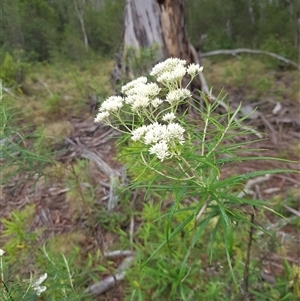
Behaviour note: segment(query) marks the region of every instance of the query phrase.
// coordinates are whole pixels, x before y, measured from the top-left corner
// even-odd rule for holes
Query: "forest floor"
[[[76,246],[81,249],[80,262],[84,262],[87,253],[95,254],[99,250],[105,252],[121,248],[120,238],[117,229],[134,237],[134,232],[143,221],[129,214],[120,200],[111,211],[106,210],[111,197],[113,177],[118,177],[120,182],[124,180],[124,169],[122,161],[117,161],[118,151],[115,145],[116,132],[103,125],[92,122],[96,112],[97,100],[96,95],[100,89],[104,97],[112,93],[108,75],[112,69],[112,62],[103,62],[92,68],[59,70],[56,75],[50,67],[33,69],[24,87],[24,94],[18,96],[19,105],[25,101],[22,125],[34,124],[33,130],[43,132],[43,139],[39,143],[52,150],[57,164],[45,167],[41,176],[28,176],[27,171],[20,172],[1,188],[0,217],[9,219],[13,210],[21,211],[30,207],[28,230],[37,233],[37,229],[42,229],[42,234],[38,236],[37,244],[41,246],[46,242],[49,248],[68,255]],[[254,134],[248,139],[254,139],[254,148],[265,150],[256,154],[272,156],[290,160],[290,162],[264,161],[254,161],[229,169],[220,170],[222,177],[244,172],[274,168],[285,168],[299,170],[300,136],[300,92],[298,72],[293,70],[273,71],[259,62],[248,57],[239,62],[232,59],[226,61],[214,62],[208,60],[204,61],[205,75],[209,86],[213,85],[213,92],[217,94],[222,88],[228,94],[226,100],[233,109],[242,101],[242,114],[247,114],[256,109],[246,123],[265,135],[263,140],[259,140]],[[276,231],[280,247],[275,250],[255,250],[253,255],[261,259],[261,273],[263,280],[271,282],[284,272],[283,260],[300,267],[300,233],[298,220],[300,215],[300,174],[279,174],[259,180],[251,186],[253,198],[266,200],[269,205],[287,218],[281,223],[279,218],[267,212],[264,225]],[[96,300],[124,300],[124,284],[122,282],[100,296]],[[110,260],[110,268],[103,272],[96,273],[85,285],[89,285],[106,277],[121,263],[124,257]],[[145,200],[142,192],[127,196],[129,204],[137,210]],[[0,237],[0,243],[3,244],[8,239]],[[4,231],[4,225],[0,223],[0,231]]]

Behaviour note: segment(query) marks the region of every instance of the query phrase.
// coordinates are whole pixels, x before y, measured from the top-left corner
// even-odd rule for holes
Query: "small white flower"
[[[150,100],[149,97],[142,94],[135,94],[133,95],[129,95],[129,96],[125,98],[125,103],[131,105],[132,111],[136,111],[141,108],[145,108],[150,104]]]
[[[160,91],[161,90],[156,83],[146,83],[148,84],[142,83],[137,83],[137,84],[125,92],[123,93],[127,96],[136,95],[141,95],[145,96],[152,97],[156,96]]]
[[[184,138],[183,133],[184,135],[185,130],[182,126],[177,123],[169,123],[167,126],[167,133],[165,139],[169,140],[168,141],[176,139],[177,140],[179,140],[180,144],[183,144],[184,142]]]
[[[35,291],[37,296],[40,296],[42,292],[43,294],[44,290],[45,292],[47,288],[46,286],[40,286],[32,289],[36,290]]]
[[[150,73],[151,76],[159,77],[161,74],[166,72],[173,71],[177,66],[181,66],[184,67],[187,61],[176,58],[170,58],[162,62],[161,62],[154,66],[151,72]]]
[[[145,77],[140,77],[128,83],[121,88],[121,92],[124,94],[128,93],[126,92],[132,89],[137,85],[142,83],[146,84],[147,82],[147,78]]]
[[[162,73],[157,77],[157,81],[162,83],[163,84],[167,84],[175,81],[176,82],[181,81],[184,76],[186,73],[186,69],[184,66],[178,65],[173,70]]]
[[[45,273],[45,274],[39,277],[37,281],[35,281],[35,282],[32,286],[33,289],[36,293],[38,297],[42,292],[46,291],[47,287],[45,286],[41,286],[41,284],[45,281],[47,277],[47,273]]]
[[[95,122],[99,123],[108,118],[110,114],[109,113],[109,112],[105,111],[106,112],[99,112],[94,120],[94,122]]]
[[[4,250],[0,249],[0,256],[3,256],[5,252]]]
[[[146,92],[148,96],[155,96],[159,94],[161,90],[161,88],[159,88],[159,86],[155,83],[148,83],[146,86]]]
[[[144,142],[146,145],[153,144],[154,144],[162,140],[164,140],[166,135],[167,129],[166,125],[163,125],[156,122],[152,124],[147,126],[146,132],[144,138]]]
[[[155,98],[151,101],[152,106],[155,108],[157,108],[162,102],[163,104],[163,100],[157,97]]]
[[[111,96],[103,102],[99,110],[101,112],[107,111],[108,112],[117,112],[123,105],[124,100],[122,97],[118,96]]]
[[[147,96],[139,95],[141,96],[137,95],[136,96],[135,101],[131,103],[131,105],[132,111],[136,111],[141,108],[145,108],[150,104],[150,100]]]
[[[165,114],[162,119],[164,121],[168,122],[172,122],[176,117],[174,113],[172,112]]]
[[[203,67],[201,65],[201,67],[197,64],[192,63],[192,64],[189,65],[187,69],[187,73],[192,77],[196,76],[198,74],[203,71]]]
[[[170,155],[169,151],[168,150],[168,145],[166,141],[160,141],[160,142],[154,145],[149,149],[149,153],[151,154],[155,154],[159,160],[160,159],[162,161]]]
[[[137,100],[139,96],[135,94],[134,95],[130,95],[125,98],[125,103],[131,105]]]
[[[169,92],[166,97],[166,101],[173,105],[174,105],[187,98],[191,97],[191,93],[188,89],[184,88],[183,89],[179,89],[175,90]]]
[[[144,135],[147,130],[147,126],[144,125],[136,129],[131,132],[132,137],[131,138],[133,141],[137,141],[141,139]]]

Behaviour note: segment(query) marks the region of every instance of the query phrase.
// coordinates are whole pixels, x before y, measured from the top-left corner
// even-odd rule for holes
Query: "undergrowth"
[[[212,218],[206,222],[206,228],[190,250],[188,259],[186,255],[189,249],[194,225],[191,215],[198,202],[192,197],[179,204],[176,213],[170,214],[175,195],[163,189],[162,181],[153,190],[149,189],[154,177],[154,170],[143,173],[143,187],[132,186],[125,192],[120,188],[120,203],[113,213],[95,203],[99,186],[91,174],[93,167],[85,160],[79,160],[69,165],[62,164],[53,159],[52,147],[72,131],[72,126],[65,119],[71,115],[83,112],[82,118],[90,118],[88,95],[94,95],[103,98],[110,94],[108,71],[112,65],[111,61],[92,62],[82,66],[63,65],[59,68],[54,65],[35,65],[28,69],[24,88],[13,90],[16,97],[1,95],[1,189],[5,188],[10,182],[21,174],[26,175],[22,180],[34,178],[34,184],[59,181],[68,190],[66,200],[72,209],[72,219],[82,221],[84,229],[74,229],[71,233],[59,234],[50,238],[46,236],[47,228],[30,228],[36,207],[34,203],[27,205],[21,210],[12,210],[1,218],[1,248],[6,252],[0,256],[1,299],[9,300],[96,300],[85,292],[86,287],[104,277],[113,274],[117,266],[116,262],[104,258],[104,250],[94,239],[100,227],[101,232],[114,238],[109,247],[116,250],[129,249],[135,251],[135,262],[127,272],[124,286],[123,299],[132,301],[169,300],[245,300],[246,296],[253,300],[296,300],[300,297],[299,267],[289,261],[282,260],[284,269],[276,277],[275,281],[261,281],[261,256],[276,252],[287,253],[286,244],[277,239],[276,232],[280,226],[263,233],[258,229],[253,230],[252,254],[248,265],[248,297],[243,294],[245,266],[247,259],[247,245],[249,241],[249,223],[236,222],[232,231],[231,272],[226,255],[225,228],[219,232],[215,230],[220,220],[213,213],[217,207],[213,204],[207,209]],[[278,102],[284,97],[295,98],[295,86],[291,84],[292,89],[286,89],[284,83],[277,85],[274,74],[259,62],[250,63],[247,58],[240,61],[222,63],[215,66],[206,61],[208,70],[218,69],[210,78],[210,82],[214,82],[214,76],[221,81],[214,89],[218,90],[222,83],[234,86],[244,86],[242,79],[247,78],[246,89],[251,92],[246,95],[250,100],[265,96],[270,90]],[[120,161],[128,166],[128,175],[131,180],[139,178],[141,171],[136,152],[137,143],[130,142],[119,146]],[[39,285],[48,287],[40,296],[35,295],[34,284],[46,272],[48,278]],[[277,205],[272,208],[282,216],[292,217],[281,205],[281,195],[271,201]],[[267,226],[264,214],[258,210],[255,217],[257,225]],[[289,191],[286,203],[293,208],[297,192]],[[267,72],[267,76],[262,79],[253,79],[246,66],[250,67],[253,73]],[[291,220],[291,224],[299,227],[298,220]],[[134,233],[129,231],[133,219]],[[132,202],[135,191],[139,196]],[[123,156],[128,150],[132,156]],[[178,226],[183,223],[184,227],[178,231]],[[87,244],[94,245],[91,249],[86,248]],[[232,274],[237,278],[235,285]],[[173,167],[165,166],[165,171]],[[108,292],[106,300],[111,300]],[[294,72],[289,75],[294,79]],[[277,222],[281,217],[274,217]],[[179,234],[171,236],[174,231]],[[102,67],[103,73],[98,74]]]

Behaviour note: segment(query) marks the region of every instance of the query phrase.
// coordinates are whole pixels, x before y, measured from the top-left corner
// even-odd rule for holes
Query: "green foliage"
[[[4,301],[11,301],[26,300],[31,301],[39,299],[38,295],[42,295],[43,300],[52,300],[56,301],[69,300],[90,300],[89,296],[88,296],[81,291],[77,289],[80,287],[73,277],[74,275],[74,260],[78,254],[78,249],[73,250],[72,255],[70,255],[68,259],[62,254],[60,254],[54,258],[54,254],[49,254],[44,245],[43,250],[35,250],[34,254],[36,256],[36,268],[38,268],[42,276],[37,276],[38,273],[21,273],[18,270],[16,274],[16,269],[21,269],[20,260],[18,260],[19,267],[11,261],[7,255],[9,251],[5,251],[4,255],[0,255],[0,298]]]
[[[35,0],[30,1],[14,0],[4,0],[3,7],[3,17],[0,22],[2,30],[0,34],[0,48],[5,46],[5,50],[11,52],[15,49],[22,49],[29,54],[30,59],[42,61],[53,59],[59,60],[60,58],[80,61],[96,52],[111,56],[119,45],[122,34],[123,18],[123,11],[124,1],[106,1],[102,4],[87,1],[84,7],[84,20],[89,42],[90,51],[86,52],[83,41],[81,25],[73,2],[67,0],[57,1]]]
[[[7,242],[4,247],[9,255],[9,257],[13,262],[17,260],[20,261],[22,257],[19,255],[24,254],[27,256],[29,251],[36,242],[37,237],[37,233],[31,232],[30,229],[30,223],[31,223],[34,211],[34,206],[27,206],[24,210],[20,211],[19,210],[15,210],[10,213],[10,217],[7,219],[2,218],[0,222],[4,225],[5,229],[2,234],[4,238],[8,238]]]
[[[234,198],[231,194],[241,190],[248,177],[260,174],[237,175],[229,179],[217,179],[219,166],[239,164],[234,155],[226,161],[226,150],[232,151],[247,148],[247,144],[239,145],[233,150],[225,143],[235,141],[236,135],[228,135],[228,142],[217,145],[220,156],[209,156],[207,161],[202,158],[190,157],[199,172],[207,177],[208,189],[196,189],[190,193],[181,185],[173,184],[174,195],[163,177],[155,175],[154,167],[165,173],[172,172],[178,177],[178,165],[152,163],[145,167],[139,157],[147,151],[138,143],[120,144],[120,155],[129,168],[129,178],[137,181],[133,188],[139,187],[139,194],[146,192],[144,202],[133,205],[130,191],[121,195],[119,211],[110,213],[95,203],[95,191],[92,184],[95,180],[89,173],[91,167],[84,159],[77,162],[71,175],[64,177],[68,179],[67,186],[72,189],[67,195],[71,204],[79,207],[73,218],[83,217],[89,220],[84,224],[92,229],[96,224],[109,233],[118,234],[120,242],[115,242],[109,247],[119,249],[131,247],[136,250],[136,262],[127,274],[127,280],[124,284],[127,300],[240,300],[244,298],[234,289],[224,250],[231,241],[224,238],[230,233],[233,244],[229,254],[234,265],[233,272],[240,287],[242,283],[245,261],[245,238],[248,234],[250,225],[246,216],[239,212],[241,199]],[[30,286],[29,266],[34,270],[32,282],[43,272],[49,273],[45,284],[48,290],[40,298],[44,300],[90,300],[84,293],[86,285],[96,281],[110,273],[115,266],[113,262],[105,263],[99,250],[82,255],[80,240],[71,243],[69,236],[56,237],[48,242],[43,252],[35,246],[44,229],[32,232],[29,227],[34,207],[29,205],[23,212],[13,211],[9,217],[1,221],[5,225],[6,245],[4,279],[13,300],[35,300],[39,297],[31,291],[23,298],[25,290]],[[78,22],[72,6],[65,1],[51,1],[50,5],[54,7],[60,21],[56,31],[55,45],[49,43],[46,55],[52,57],[56,50],[58,59],[66,56],[81,63],[74,66],[67,64],[53,66],[39,65],[32,77],[33,85],[40,85],[37,80],[41,78],[50,84],[53,94],[41,92],[34,101],[41,108],[30,113],[45,117],[46,121],[57,119],[61,112],[80,104],[80,117],[84,111],[82,103],[89,93],[95,92],[103,97],[110,93],[107,76],[99,78],[99,70],[107,69],[105,73],[109,73],[111,62],[106,64],[93,61],[81,61],[86,55]],[[45,151],[51,148],[44,138],[44,131],[38,129],[32,134],[31,128],[20,128],[21,118],[16,115],[15,99],[6,96],[1,103],[1,164],[3,175],[1,184],[7,184],[9,179],[20,172],[28,172],[29,176],[41,172],[45,166],[51,162]],[[280,100],[287,91],[285,86],[276,84],[273,73],[261,78],[256,77],[266,71],[260,62],[244,57],[236,63],[229,62],[220,84],[232,81],[239,87],[250,89],[246,96],[255,99],[267,92],[278,95]],[[285,270],[273,286],[261,282],[259,264],[255,257],[250,263],[249,291],[254,300],[297,300],[299,296],[299,269],[286,263]],[[102,16],[105,21],[97,20],[97,12],[88,7],[86,14],[86,25],[89,32],[91,52],[96,51],[109,53],[115,46],[115,37],[109,35],[111,28],[117,31],[118,24],[112,24],[113,8]],[[214,122],[203,107],[203,116],[216,128],[204,139],[197,131],[196,135],[210,150],[226,130],[226,121],[231,116],[212,114],[221,118],[221,123]],[[208,37],[205,45],[206,49],[223,47],[231,48],[241,44],[239,36],[235,41],[228,37],[226,30],[214,29]],[[133,64],[135,75],[149,68],[153,53],[146,48]],[[291,50],[291,44],[281,45],[273,38],[269,38],[261,48],[273,52],[276,48],[283,54]],[[213,200],[207,207],[206,213],[195,224],[195,213],[205,201],[200,195],[212,196]],[[128,241],[128,220],[135,220],[134,242]],[[264,235],[255,238],[255,249],[259,249],[268,238]],[[284,202],[293,207],[298,196],[291,193]],[[279,203],[271,208],[284,215],[290,214]],[[263,203],[244,198],[246,204],[259,207]],[[275,235],[269,245],[272,251],[279,247]],[[24,108],[31,99],[21,97],[19,107]],[[0,299],[7,300],[7,296],[0,283]],[[98,30],[106,21],[112,23],[102,32]],[[118,15],[122,13],[116,2],[112,1],[111,7],[115,7]],[[60,244],[69,246],[67,252],[60,252]],[[215,188],[220,194],[220,201],[212,193]],[[8,64],[7,70],[17,62],[13,54],[13,62]],[[71,106],[64,98],[66,91],[71,101]],[[35,49],[34,44],[27,40],[30,49]],[[20,263],[29,261],[34,260],[20,268]],[[13,22],[18,22],[20,16],[16,14]],[[29,57],[29,52],[22,51],[24,57]],[[89,183],[83,190],[81,183]],[[196,128],[204,129],[201,122]],[[190,148],[196,153],[200,149]],[[34,53],[29,60],[35,60]],[[144,263],[155,254],[151,261]],[[96,29],[93,24],[101,24]],[[110,6],[109,0],[104,5]],[[247,132],[240,132],[241,137]],[[264,221],[262,216],[258,223]],[[245,40],[248,34],[245,29]],[[238,123],[232,123],[238,128]]]
[[[214,82],[214,90],[219,90],[224,89],[233,95],[238,94],[243,98],[254,102],[270,96],[280,102],[287,98],[293,102],[298,100],[298,88],[294,84],[298,75],[298,71],[296,70],[290,71],[274,70],[279,64],[271,58],[264,59],[264,61],[259,57],[255,57],[248,55],[244,55],[236,59],[228,59],[224,60],[206,59],[204,63],[204,67],[206,71],[206,77],[208,82]],[[257,74],[261,74],[263,76],[257,76]],[[286,86],[288,82],[288,89]]]
[[[183,269],[186,277],[178,284],[178,276],[182,271],[182,262],[186,254],[186,250],[190,244],[190,235],[193,230],[193,222],[182,231],[181,235],[176,236],[169,242],[169,246],[164,246],[160,251],[159,256],[157,256],[144,266],[145,261],[155,252],[158,244],[165,236],[161,229],[165,229],[167,222],[167,214],[162,217],[162,213],[166,211],[153,197],[151,192],[140,213],[143,222],[136,234],[135,240],[136,260],[134,265],[127,273],[126,300],[143,301],[157,300],[159,298],[163,300],[214,300],[219,301],[244,299],[243,294],[233,288],[231,276],[226,266],[226,259],[223,255],[224,250],[223,233],[214,237],[214,230],[217,220],[211,220],[207,226],[207,230],[202,235],[191,252],[190,256]],[[250,291],[255,300],[297,300],[297,293],[292,291],[298,288],[298,278],[294,277],[297,273],[297,267],[291,267],[287,262],[284,274],[278,278],[275,285],[262,282],[260,277],[259,262],[253,259],[250,265]],[[248,234],[248,225],[239,224],[234,231],[234,272],[240,285],[242,285],[243,272],[246,253],[244,249],[245,238]],[[188,211],[182,205],[171,221],[171,231],[189,215]],[[206,258],[209,251],[207,243],[214,238],[214,259],[210,260]],[[267,236],[256,237],[255,248],[263,244],[268,238]],[[161,197],[161,204],[166,201],[166,197]]]
[[[299,1],[295,0],[289,1],[275,1],[261,0],[243,1],[233,0],[213,1],[205,0],[200,2],[195,0],[189,0],[186,5],[187,15],[187,26],[192,42],[204,52],[218,49],[245,48],[256,48],[276,53],[291,59],[297,60],[299,43],[297,19],[299,14],[300,8]],[[201,41],[201,37],[206,36],[206,39]]]
[[[24,56],[24,51],[22,50],[14,50],[12,55],[8,52],[5,53],[4,59],[2,63],[2,66],[0,70],[0,78],[3,82],[3,84],[7,87],[12,87],[21,86],[25,79],[25,76],[29,68],[29,64],[26,62],[26,58]]]
[[[75,8],[74,1],[64,0],[58,1],[36,0],[27,1],[17,0],[3,0],[3,12],[0,24],[2,30],[0,34],[0,46],[11,53],[14,49],[23,49],[31,60],[63,60],[67,59],[79,61],[91,56],[96,52],[111,58],[122,45],[124,0],[85,1],[83,7],[81,1],[76,0],[79,7],[83,12],[84,27],[88,37],[89,51],[85,49],[81,25]],[[203,51],[208,51],[218,49],[228,49],[241,47],[256,48],[277,53],[293,60],[297,60],[299,39],[298,34],[298,16],[300,9],[299,1],[295,0],[289,1],[279,1],[257,0],[247,1],[229,0],[213,1],[205,0],[200,2],[196,0],[189,0],[185,5],[187,25],[187,30],[192,42]],[[205,40],[201,40],[203,36],[207,36]]]
[[[15,81],[15,70],[12,56],[8,53],[6,53],[4,61],[2,67],[0,71],[0,76],[3,81],[4,84],[9,86],[13,84]]]
[[[58,113],[59,112],[61,108],[60,109],[61,97],[58,93],[57,93],[50,95],[46,100],[46,105],[45,109],[47,113],[52,114]]]
[[[90,39],[90,46],[94,51],[99,52],[103,55],[113,57],[113,55],[120,47],[122,43],[123,20],[123,16],[124,0],[111,0],[109,1],[105,1],[101,7],[97,9],[92,5],[87,6],[85,14],[85,22],[87,34]]]
[[[13,100],[0,94],[1,101],[0,105],[1,127],[0,137],[1,141],[1,150],[0,154],[2,162],[1,169],[2,169],[1,184],[5,184],[20,171],[26,171],[30,174],[41,174],[42,170],[47,164],[52,163],[49,152],[45,155],[39,155],[39,149],[28,146],[24,141],[28,139],[39,138],[37,137],[33,137],[30,133],[26,134],[29,128],[23,128],[25,129],[18,128],[18,123],[20,115],[16,113],[16,106]],[[0,87],[2,93],[2,87]]]
[[[146,78],[136,79],[121,88],[124,97],[109,97],[101,106],[96,120],[120,131],[124,135],[119,140],[126,145],[121,152],[124,161],[128,156],[129,174],[133,179],[130,189],[140,189],[147,190],[148,197],[154,193],[161,197],[154,206],[144,204],[143,219],[144,223],[137,232],[136,246],[138,253],[142,250],[142,259],[138,258],[141,268],[138,279],[132,279],[133,290],[128,300],[155,300],[159,296],[164,300],[204,299],[208,298],[206,294],[197,289],[194,296],[191,287],[196,284],[194,278],[202,278],[198,268],[201,263],[197,257],[210,264],[218,259],[227,272],[226,276],[220,272],[224,288],[231,282],[231,297],[219,287],[201,279],[209,289],[209,299],[221,298],[215,294],[223,292],[222,300],[249,296],[249,287],[260,294],[260,289],[255,286],[259,280],[259,274],[250,258],[250,248],[255,231],[267,232],[254,218],[254,212],[268,212],[278,214],[262,200],[249,197],[243,187],[251,179],[268,174],[287,173],[297,172],[296,170],[284,169],[259,170],[245,173],[239,168],[240,173],[223,176],[222,171],[237,167],[249,161],[286,161],[279,158],[252,155],[256,150],[251,149],[252,139],[247,139],[253,131],[242,123],[250,116],[240,115],[241,103],[232,111],[228,105],[224,113],[220,113],[219,106],[226,106],[221,94],[215,100],[209,95],[200,92],[201,101],[185,96],[181,96],[184,73],[188,73],[192,80],[201,70],[199,65],[195,72],[184,68],[185,62],[177,59],[169,59],[153,67],[151,74],[157,79],[157,83],[149,83]],[[194,119],[184,114],[179,114],[177,109],[181,102],[194,109]],[[237,238],[245,236],[246,230],[250,229],[248,247]],[[268,82],[255,82],[263,92]],[[175,77],[172,72],[180,66],[183,72]],[[161,218],[158,213],[161,205],[164,213]],[[163,202],[169,199],[169,205],[167,209]],[[261,294],[272,296],[266,289]],[[156,105],[157,97],[162,100]],[[274,294],[281,294],[277,289]],[[130,103],[132,96],[135,102]],[[201,241],[205,241],[204,249]],[[177,92],[176,97],[170,97]],[[249,213],[245,208],[251,208]],[[144,100],[139,102],[139,97]],[[243,228],[244,234],[240,233]]]

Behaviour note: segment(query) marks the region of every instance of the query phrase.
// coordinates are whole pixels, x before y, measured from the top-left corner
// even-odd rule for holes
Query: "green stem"
[[[235,118],[235,117],[239,111],[241,107],[241,104],[240,104],[232,116],[229,120],[227,125],[221,136],[214,146],[208,153],[206,156],[207,157],[208,157],[212,154],[222,141],[225,135],[229,129],[231,125]]]
[[[207,115],[205,119],[205,124],[203,132],[202,142],[202,146],[201,155],[204,156],[205,146],[205,141],[207,133],[208,123],[209,118],[211,111],[211,106],[212,105],[208,104],[207,111]]]

